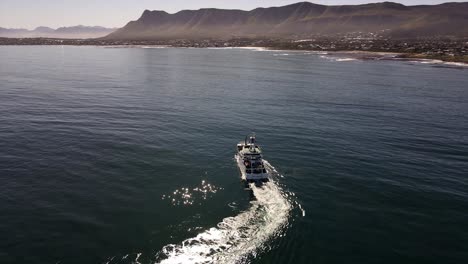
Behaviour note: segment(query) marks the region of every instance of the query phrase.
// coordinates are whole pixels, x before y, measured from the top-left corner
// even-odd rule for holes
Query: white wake
[[[162,250],[163,259],[160,264],[191,263],[246,263],[249,257],[255,255],[268,247],[267,243],[270,239],[281,236],[287,225],[290,212],[293,206],[277,183],[273,179],[261,187],[256,187],[252,183],[251,187],[256,199],[250,202],[250,208],[234,217],[226,218],[216,226],[202,233],[193,238],[190,238],[177,245],[167,245]],[[267,167],[273,174],[275,171],[273,167],[266,163]]]

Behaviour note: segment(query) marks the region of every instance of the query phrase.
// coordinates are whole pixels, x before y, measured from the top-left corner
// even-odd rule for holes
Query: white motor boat
[[[257,144],[255,134],[251,134],[245,138],[245,140],[237,144],[237,151],[236,160],[241,173],[241,179],[250,182],[256,182],[254,183],[267,182],[270,176],[265,167],[262,155],[262,150]]]

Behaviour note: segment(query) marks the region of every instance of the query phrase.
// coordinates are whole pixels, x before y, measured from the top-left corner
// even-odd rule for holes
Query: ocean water
[[[236,49],[114,48],[92,47],[0,47],[0,263],[141,263],[468,263],[468,67],[438,63],[382,60],[369,61],[318,53]],[[263,187],[245,191],[234,159],[236,143],[252,131],[256,132],[274,180]]]

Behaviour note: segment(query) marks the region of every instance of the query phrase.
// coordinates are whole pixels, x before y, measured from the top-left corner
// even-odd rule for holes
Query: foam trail
[[[218,225],[200,234],[193,238],[188,239],[177,245],[168,245],[163,248],[161,253],[164,259],[160,263],[164,264],[187,263],[247,263],[249,256],[254,256],[258,253],[267,248],[267,243],[269,239],[280,236],[287,226],[290,212],[293,206],[277,183],[272,180],[261,187],[256,187],[252,183],[251,187],[256,199],[251,202],[251,206],[245,211],[236,216],[223,219]],[[267,166],[273,168],[271,172],[275,172],[273,166]]]
[[[137,253],[137,255],[134,263],[137,264],[141,264],[138,260],[142,254],[143,253]]]

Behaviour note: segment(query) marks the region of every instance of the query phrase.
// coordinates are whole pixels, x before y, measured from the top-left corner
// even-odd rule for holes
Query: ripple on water
[[[162,195],[161,199],[170,201],[174,205],[194,205],[198,201],[205,200],[214,194],[223,189],[207,182],[204,179],[199,186],[191,188],[184,187],[177,189],[171,193]]]

